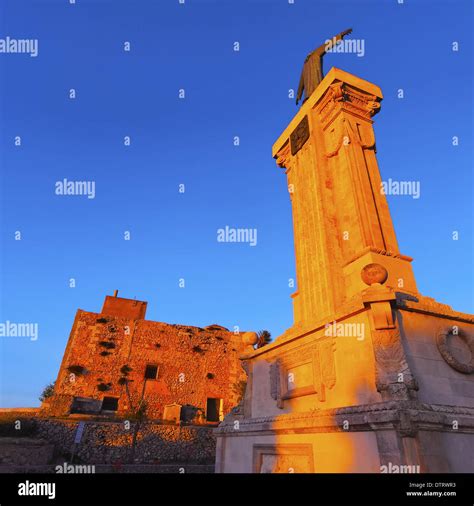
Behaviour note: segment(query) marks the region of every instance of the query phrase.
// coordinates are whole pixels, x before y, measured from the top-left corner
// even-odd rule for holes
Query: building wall
[[[443,358],[437,346],[437,334],[441,331],[446,331],[456,327],[474,340],[474,325],[454,319],[450,319],[406,311],[399,311],[399,319],[402,337],[408,361],[419,386],[418,398],[421,402],[446,405],[474,407],[474,375],[461,373],[451,367]],[[470,354],[460,339],[456,339],[451,343],[450,348],[454,355],[462,362],[469,362]]]
[[[72,397],[91,398],[100,401],[105,397],[118,397],[118,413],[124,415],[137,408],[142,394],[148,406],[147,415],[153,418],[162,418],[164,405],[175,403],[191,406],[190,412],[199,408],[205,412],[208,398],[223,399],[223,414],[229,412],[239,401],[241,383],[247,379],[239,359],[244,346],[241,336],[216,325],[204,328],[176,325],[78,310],[57,379],[54,396],[45,403],[44,414],[60,416],[70,411]],[[147,364],[159,366],[157,378],[145,380],[145,372]],[[123,305],[119,305],[120,314],[127,314]]]
[[[473,373],[463,373],[452,367],[449,356],[454,356],[461,365],[472,365],[473,326],[464,315],[423,298],[413,310],[391,308],[391,314],[396,316],[397,327],[389,331],[374,330],[377,315],[373,307],[336,320],[340,323],[359,322],[365,330],[364,340],[348,335],[339,335],[334,339],[325,335],[325,327],[295,337],[291,333],[264,349],[254,352],[249,359],[249,384],[244,405],[247,409],[237,416],[230,414],[218,429],[216,472],[429,472],[472,472],[474,385]],[[274,367],[277,362],[282,373],[279,384],[284,385],[289,373],[294,370],[297,384],[299,374],[303,373],[305,384],[312,385],[315,391],[303,392],[297,397],[286,399],[278,389]],[[447,335],[445,350],[441,354],[438,335]],[[377,390],[376,382],[383,387],[388,384],[391,389],[382,390],[388,397],[382,398]],[[265,465],[259,465],[258,453],[265,454]],[[320,396],[322,384],[326,386],[323,400]],[[457,331],[463,338],[447,333]],[[408,389],[392,388],[400,384]],[[417,380],[413,387],[410,377]],[[296,471],[285,470],[289,466]]]

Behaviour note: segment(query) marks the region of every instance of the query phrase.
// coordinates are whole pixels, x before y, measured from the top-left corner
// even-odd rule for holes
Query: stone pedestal
[[[382,94],[377,86],[334,67],[303,105],[274,145],[273,154],[279,166],[285,169],[292,204],[298,291],[293,295],[294,325],[273,343],[242,356],[249,380],[244,401],[217,429],[217,472],[421,472],[474,471],[471,456],[474,446],[474,317],[454,311],[450,308],[418,293],[410,258],[400,253],[377,165],[372,117],[379,111]]]
[[[379,112],[382,93],[380,87],[333,67],[316,90],[303,105],[273,146],[273,154],[279,166],[285,169],[292,206],[298,291],[293,296],[295,322],[316,320],[332,313],[346,300],[365,287],[360,279],[360,269],[366,264],[376,262],[385,265],[390,275],[386,285],[394,289],[411,292],[417,291],[410,258],[400,253],[385,196],[381,191],[381,180],[375,154],[376,150],[372,116]]]

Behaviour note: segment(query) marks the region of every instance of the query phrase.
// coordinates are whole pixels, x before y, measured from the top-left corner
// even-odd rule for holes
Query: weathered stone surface
[[[181,405],[174,403],[173,404],[167,405],[164,406],[164,410],[163,419],[169,421],[177,422],[179,423],[181,416]]]
[[[279,166],[285,169],[293,212],[296,267],[298,289],[293,295],[294,325],[267,347],[245,353],[244,359],[249,376],[243,411],[230,413],[216,431],[217,439],[216,472],[381,472],[403,466],[413,472],[473,471],[474,431],[474,382],[472,350],[474,331],[474,316],[455,312],[449,307],[419,294],[410,258],[400,253],[377,165],[372,117],[379,111],[382,94],[377,86],[333,67],[273,145],[273,154]],[[304,118],[304,135],[295,134]],[[454,452],[463,445],[470,450]]]
[[[48,464],[53,458],[54,445],[50,444],[47,440],[34,438],[22,437],[18,438],[8,437],[0,437],[0,468],[3,466],[36,466]]]
[[[75,420],[45,419],[38,418],[36,422],[38,429],[38,436],[54,446],[56,453],[66,456],[71,455],[74,449],[74,453],[79,462],[90,464],[170,464],[174,463],[183,464],[213,464],[215,457],[215,438],[210,427],[165,425],[153,422],[141,422],[136,432],[136,422],[128,424],[124,422],[103,422],[87,421],[84,430],[81,442],[74,448],[74,439],[79,421]],[[133,438],[136,433],[136,445],[132,453]]]
[[[144,320],[146,303],[115,297],[107,297],[102,314],[78,310],[57,379],[54,395],[43,404],[43,416],[62,416],[78,410],[97,414],[101,409],[104,397],[117,399],[118,408],[115,413],[121,417],[132,416],[142,404],[146,404],[146,417],[153,419],[162,419],[165,405],[177,403],[183,406],[182,412],[191,420],[205,422],[207,418],[215,422],[239,403],[241,394],[239,385],[247,379],[238,356],[249,347],[248,338],[242,339],[243,332],[235,334],[220,326],[214,325],[203,328]],[[208,399],[217,399],[212,413],[208,413]],[[115,406],[108,405],[109,414]]]

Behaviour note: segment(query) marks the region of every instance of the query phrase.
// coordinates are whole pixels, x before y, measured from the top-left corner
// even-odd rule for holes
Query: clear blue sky
[[[464,312],[473,312],[472,244],[472,66],[472,1],[404,0],[343,1],[285,0],[187,0],[183,6],[176,0],[78,0],[75,6],[64,0],[2,0],[0,7],[0,37],[39,39],[39,56],[0,54],[1,218],[1,322],[38,322],[40,339],[0,337],[0,406],[35,406],[41,389],[56,376],[77,308],[99,312],[105,295],[117,288],[122,296],[148,301],[147,319],[200,326],[216,323],[245,330],[269,329],[275,338],[293,323],[288,279],[295,276],[291,212],[285,177],[271,157],[271,146],[297,110],[287,91],[297,86],[305,54],[347,27],[353,27],[351,38],[365,39],[365,57],[348,54],[327,55],[325,72],[333,65],[380,85],[385,96],[380,114],[375,118],[379,165],[383,178],[421,182],[421,199],[391,195],[388,199],[402,253],[413,256],[419,291]],[[64,179],[96,181],[96,199],[56,196],[55,181]],[[217,243],[216,229],[227,226],[258,229],[258,245]],[[125,148],[122,137],[131,135],[132,145]],[[178,89],[186,89],[186,100],[178,99]],[[22,136],[22,147],[13,146],[16,135]],[[124,41],[131,42],[131,52],[123,52]],[[70,88],[76,89],[77,99],[68,99]],[[459,52],[452,52],[452,41],[459,41]],[[187,186],[184,195],[177,192],[180,182]],[[240,136],[240,147],[233,146],[233,136]],[[122,239],[125,230],[131,231],[131,241]],[[397,98],[397,89],[404,89],[405,99]],[[459,136],[459,146],[453,147],[451,137]],[[459,241],[452,241],[452,231],[459,231]],[[76,288],[69,288],[69,278],[76,278]],[[240,42],[240,52],[233,52],[234,41]],[[15,241],[15,231],[21,231],[22,241]],[[185,288],[178,287],[180,277],[185,279]]]

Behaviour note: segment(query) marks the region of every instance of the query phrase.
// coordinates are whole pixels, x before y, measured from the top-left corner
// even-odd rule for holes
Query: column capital
[[[380,101],[384,98],[381,89],[376,85],[333,66],[311,95],[304,103],[274,144],[272,150],[272,155],[275,159],[281,150],[289,140],[290,136],[313,108],[318,107],[318,111],[330,120],[331,104],[338,104],[346,110],[368,120],[380,110]]]
[[[316,110],[318,113],[318,118],[324,129],[330,125],[340,112],[346,112],[363,120],[370,121],[373,116],[380,111],[380,102],[381,98],[372,93],[369,93],[343,81],[337,81],[327,87],[321,98],[315,105]]]

